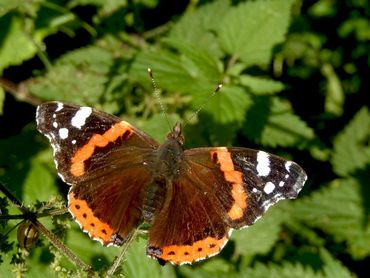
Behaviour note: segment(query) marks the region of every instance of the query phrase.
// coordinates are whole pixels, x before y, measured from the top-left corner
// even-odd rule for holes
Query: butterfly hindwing
[[[196,261],[202,260],[217,254],[225,245],[228,240],[231,230],[223,220],[223,215],[219,213],[218,209],[206,193],[203,192],[199,184],[194,184],[192,180],[187,176],[182,175],[166,186],[172,191],[168,193],[171,197],[161,210],[156,216],[149,230],[149,239],[147,251],[148,255],[159,260],[168,261],[174,264],[179,265],[186,263],[192,263]]]

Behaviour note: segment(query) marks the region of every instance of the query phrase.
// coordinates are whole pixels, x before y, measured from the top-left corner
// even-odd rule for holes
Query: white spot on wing
[[[58,102],[57,105],[57,110],[56,108],[55,112],[58,112],[63,109],[63,103]]]
[[[54,112],[53,116],[54,120],[56,118],[56,114]]]
[[[74,116],[71,121],[72,126],[77,127],[75,128],[81,129],[81,127],[85,125],[86,119],[90,116],[92,112],[92,108],[88,107],[81,107]]]
[[[283,187],[285,183],[284,181],[280,181],[279,183],[279,187]]]
[[[271,182],[267,182],[264,188],[264,192],[267,194],[269,194],[273,192],[275,188],[275,185]]]
[[[263,176],[267,176],[270,172],[270,161],[269,156],[266,152],[260,151],[258,151],[257,156],[257,169],[258,175]]]
[[[290,168],[292,164],[292,161],[287,161],[285,164],[285,169],[289,172],[290,172]]]
[[[257,193],[259,191],[255,188],[254,188],[251,190],[255,193]]]
[[[56,128],[58,127],[58,123],[57,122],[53,122],[53,127]]]
[[[76,144],[76,140],[72,140],[71,142],[73,145]]]
[[[64,128],[60,128],[62,129],[59,129],[59,135],[61,139],[65,139],[68,138],[68,133],[69,133],[68,129]]]

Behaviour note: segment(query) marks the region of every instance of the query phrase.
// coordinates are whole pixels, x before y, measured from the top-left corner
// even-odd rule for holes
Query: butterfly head
[[[181,125],[179,122],[177,122],[170,133],[167,135],[167,139],[175,139],[180,145],[184,145],[184,139],[185,141],[183,134],[182,136]]]

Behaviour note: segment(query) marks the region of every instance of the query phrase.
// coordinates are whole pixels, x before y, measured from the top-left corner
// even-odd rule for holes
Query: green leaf
[[[15,136],[11,136],[4,139],[0,139],[0,181],[3,181],[9,189],[18,199],[23,200],[26,198],[24,190],[25,190],[24,186],[28,175],[35,162],[42,162],[35,157],[43,147],[38,139],[39,134],[35,130],[35,125],[29,125],[23,129],[21,133]],[[42,186],[43,182],[41,179],[41,185],[39,180],[37,183],[28,186]],[[31,200],[35,202],[35,199]]]
[[[24,29],[24,24],[23,20],[11,14],[7,14],[7,15],[0,17],[0,46],[0,75],[4,69],[11,65],[20,65],[22,62],[31,58],[36,54],[37,50],[35,45],[26,33]]]
[[[163,267],[155,260],[151,259],[146,256],[146,240],[142,239],[133,242],[127,254],[126,259],[123,263],[123,273],[128,277],[146,277],[157,278],[164,277],[175,277],[175,273],[170,265],[167,265]]]
[[[331,163],[332,161],[333,168],[336,173],[341,176],[347,176],[358,170],[364,169],[366,165],[370,162],[370,148],[367,143],[370,135],[370,114],[367,107],[362,107],[357,113],[350,122],[336,137],[334,141],[334,148]]]
[[[333,114],[337,116],[342,115],[343,111],[344,100],[345,100],[343,89],[340,81],[331,64],[324,64],[321,69],[323,74],[326,79],[326,87],[325,92],[326,96],[325,103],[325,111]]]
[[[71,8],[81,5],[94,5],[100,7],[102,11],[101,11],[104,15],[108,15],[112,13],[113,13],[121,8],[126,7],[128,3],[127,2],[129,1],[115,0],[108,0],[110,1],[102,0],[71,0],[68,6]]]
[[[144,121],[139,121],[141,120],[136,121],[137,126],[148,134],[159,142],[163,142],[165,140],[166,136],[171,130],[175,124],[177,122],[181,122],[181,121],[180,117],[176,114],[171,114],[167,115],[169,122],[169,124],[163,114],[157,114],[152,116],[151,118]]]
[[[245,118],[246,112],[251,104],[251,98],[245,91],[243,88],[235,86],[223,86],[218,94],[208,103],[202,112],[205,116],[206,119],[200,120],[207,122],[210,132],[211,140],[214,145],[230,145],[232,142],[236,134],[236,130],[241,127]]]
[[[29,88],[32,94],[46,100],[58,100],[76,104],[93,106],[97,104],[100,98],[105,92],[109,78],[108,74],[113,63],[113,58],[111,53],[97,46],[91,46],[70,52],[59,59],[46,75],[36,78]]]
[[[364,210],[364,202],[367,202],[368,193],[363,193],[358,180],[354,179],[335,180],[329,186],[319,191],[314,192],[311,196],[306,198],[297,200],[292,208],[292,216],[309,226],[321,230],[326,234],[332,235],[337,242],[346,241],[351,255],[356,258],[362,258],[370,254],[370,224],[367,216]],[[367,184],[367,178],[361,182],[366,188]]]
[[[277,44],[283,42],[289,25],[291,5],[295,1],[285,0],[265,0],[263,1],[250,1],[240,4],[229,12],[224,18],[218,31],[221,45],[226,52],[231,55],[241,59],[247,66],[256,65],[264,66],[268,64],[271,58],[273,47]]]
[[[187,44],[172,40],[171,44],[180,48],[184,53],[175,54],[166,50],[152,50],[140,53],[133,64],[131,70],[130,76],[142,84],[150,85],[150,80],[147,73],[148,66],[153,70],[155,80],[157,81],[159,87],[173,92],[178,92],[195,95],[203,94],[208,96],[220,81],[221,74],[215,59],[208,54],[203,48],[195,45]]]
[[[257,263],[253,268],[245,268],[241,269],[239,274],[231,277],[245,277],[251,278],[272,277],[297,278],[295,277],[310,278],[319,278],[324,276],[319,273],[315,273],[315,272],[312,268],[298,264],[293,264],[285,262],[281,265],[275,265],[270,263],[268,264]]]
[[[200,8],[185,13],[170,31],[169,38],[178,40],[187,43],[192,43],[196,42],[196,44],[207,48],[209,55],[216,57],[220,57],[222,53],[221,49],[216,37],[212,31],[215,31],[223,23],[220,19],[224,18],[230,7],[229,1],[221,0],[198,7]]]
[[[211,115],[212,115],[216,122],[222,124],[236,123],[240,125],[244,121],[245,115],[247,110],[251,104],[251,100],[249,96],[243,88],[235,86],[223,86],[220,91],[210,102],[203,110]]]
[[[335,2],[324,0],[320,0],[316,2],[309,8],[309,14],[315,17],[331,17],[336,15],[337,13],[337,9],[335,3]]]
[[[323,260],[325,264],[323,268],[323,272],[326,277],[346,278],[350,278],[353,277],[350,272],[340,261],[335,259],[328,251],[324,249],[320,249],[320,255]]]
[[[2,16],[6,13],[14,9],[23,4],[24,4],[25,1],[23,0],[4,0],[0,1],[0,16]]]
[[[240,78],[240,83],[245,86],[249,88],[252,93],[256,95],[268,95],[277,93],[283,90],[284,90],[284,84],[281,82],[269,79],[254,76],[248,75],[241,75]]]
[[[301,145],[314,138],[314,131],[303,121],[297,116],[293,114],[289,103],[284,102],[277,98],[257,97],[254,104],[247,113],[247,120],[244,125],[244,129],[243,131],[246,136],[252,140],[262,144],[262,145],[274,147],[278,146],[282,146],[286,147],[291,146]]]
[[[285,219],[288,215],[283,211],[278,209],[278,206],[276,206],[270,210],[256,223],[246,229],[239,231],[234,231],[234,232],[231,238],[235,243],[236,253],[249,256],[253,256],[257,254],[265,254],[271,250],[275,243],[278,239],[281,228],[281,224]]]
[[[67,238],[66,243],[69,248],[77,255],[83,260],[87,263],[92,265],[95,270],[101,270],[105,267],[109,266],[113,261],[115,256],[119,254],[120,250],[115,247],[105,247],[100,243],[96,241],[91,239],[87,234],[83,232],[75,222],[71,222],[71,226],[68,230]],[[74,268],[69,261],[64,264],[70,268]]]
[[[30,168],[26,176],[24,181],[23,188],[24,196],[22,202],[29,203],[37,201],[47,201],[51,195],[59,193],[55,184],[55,176],[51,174],[49,170],[42,164],[38,160],[33,160]]]
[[[53,268],[52,270],[48,263],[47,252],[49,251],[44,248],[37,248],[32,250],[30,255],[26,259],[26,263],[22,265],[16,267],[15,265],[11,263],[12,256],[9,254],[5,257],[3,262],[1,263],[0,272],[0,277],[14,277],[17,275],[19,277],[36,278],[40,277],[40,272],[44,277],[53,278],[58,276]],[[19,267],[23,271],[22,276],[19,270]]]
[[[196,267],[187,266],[183,266],[178,269],[179,273],[180,273],[180,277],[205,278],[222,277],[228,277],[231,275],[236,273],[234,268],[230,261],[227,261],[219,257],[222,255],[219,255],[196,265]]]
[[[187,69],[191,76],[202,76],[206,81],[211,80],[217,80],[218,83],[222,70],[223,72],[222,65],[217,58],[213,55],[209,53],[208,47],[204,47],[200,44],[188,43],[184,43],[183,41],[176,39],[164,39],[163,41],[171,47],[175,48],[180,53],[188,58],[195,65],[193,66],[188,65]]]
[[[346,38],[353,34],[354,34],[357,40],[362,41],[369,41],[370,39],[370,22],[368,18],[362,17],[358,17],[354,18],[351,18],[343,22],[339,29],[339,34],[342,38]]]

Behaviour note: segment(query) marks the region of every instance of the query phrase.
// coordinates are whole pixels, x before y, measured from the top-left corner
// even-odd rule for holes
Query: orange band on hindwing
[[[234,202],[232,206],[228,212],[228,216],[233,220],[237,220],[243,217],[243,211],[247,206],[247,195],[244,188],[243,183],[243,173],[234,169],[234,165],[231,157],[231,153],[227,150],[224,146],[223,148],[216,148],[210,152],[212,162],[215,161],[215,155],[216,157],[216,163],[219,164],[220,168],[224,175],[226,181],[232,184],[231,192]]]
[[[153,256],[173,263],[179,265],[186,263],[190,263],[204,259],[210,257],[219,253],[228,240],[228,236],[225,236],[220,239],[214,238],[210,236],[202,240],[198,240],[191,245],[174,245],[166,246],[159,248],[161,251],[161,255],[155,255]]]
[[[113,229],[106,223],[101,221],[100,219],[94,216],[93,212],[85,200],[76,198],[72,192],[68,194],[69,207],[69,211],[75,219],[80,226],[83,231],[88,233],[91,238],[101,241],[103,245],[107,245],[112,242],[112,236],[114,233]]]
[[[82,148],[78,150],[71,160],[72,164],[70,170],[73,176],[77,177],[82,176],[85,172],[84,162],[90,158],[94,153],[96,147],[106,147],[109,143],[114,142],[120,137],[122,137],[126,133],[128,133],[126,137],[130,137],[133,131],[129,124],[125,122],[121,122],[114,125],[103,134],[96,134],[91,137],[87,144],[82,147]]]

